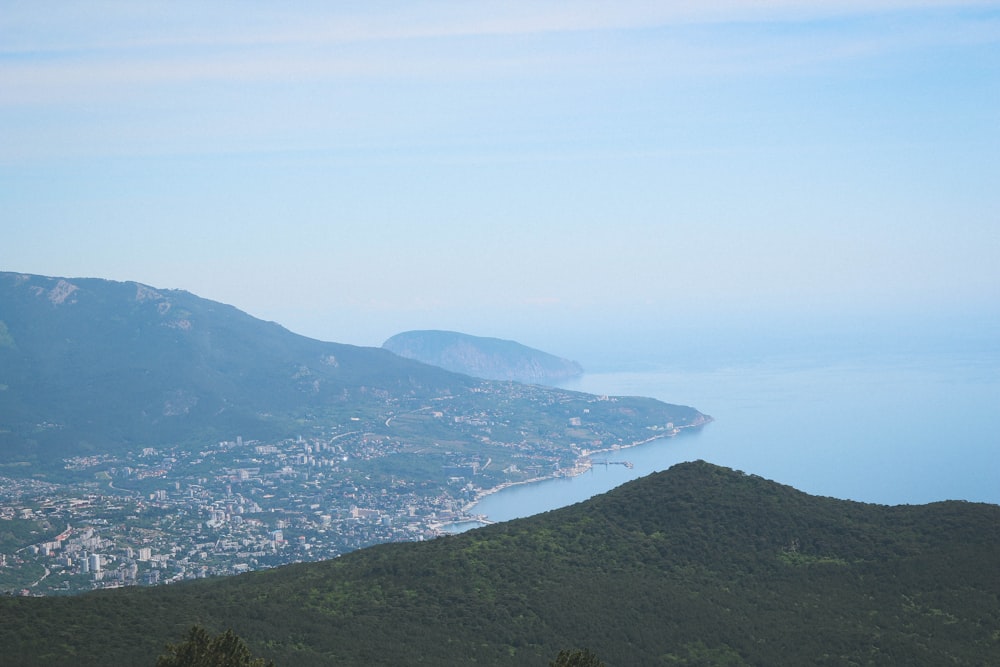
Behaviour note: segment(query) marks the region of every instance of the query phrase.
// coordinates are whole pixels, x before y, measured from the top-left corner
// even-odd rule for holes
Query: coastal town
[[[464,516],[461,509],[476,496],[476,488],[456,464],[444,488],[433,494],[404,479],[389,479],[385,485],[371,485],[371,476],[352,469],[347,438],[334,445],[299,439],[267,444],[240,438],[194,454],[147,448],[127,461],[98,457],[69,460],[66,465],[78,469],[92,467],[104,471],[102,483],[61,486],[6,479],[2,483],[5,498],[0,501],[0,536],[16,523],[32,529],[41,539],[0,556],[0,579],[6,592],[18,594],[49,594],[128,585],[153,584],[232,574],[296,562],[324,559],[381,542],[422,540],[441,534],[441,526]],[[476,462],[463,467],[471,473]],[[353,442],[364,447],[363,437]]]
[[[14,595],[54,595],[111,587],[159,584],[234,574],[292,563],[333,558],[356,549],[387,542],[427,540],[446,534],[453,524],[477,520],[469,511],[482,495],[511,484],[580,472],[589,464],[588,454],[676,434],[681,427],[670,422],[623,435],[592,415],[588,402],[615,402],[615,398],[567,395],[567,415],[559,426],[526,423],[511,427],[509,410],[503,413],[473,412],[449,402],[366,420],[357,418],[318,433],[267,442],[237,436],[202,448],[143,448],[119,456],[99,455],[64,459],[63,468],[71,483],[52,483],[30,478],[0,478],[0,591]],[[417,426],[436,437],[404,437]]]

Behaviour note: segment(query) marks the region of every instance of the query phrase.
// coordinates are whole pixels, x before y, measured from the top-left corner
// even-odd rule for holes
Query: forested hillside
[[[239,437],[273,441],[300,435],[323,437],[361,429],[390,437],[403,437],[429,451],[451,438],[475,449],[484,462],[492,456],[485,441],[529,449],[539,443],[552,446],[570,466],[578,455],[570,451],[574,443],[628,444],[651,437],[651,426],[668,432],[666,425],[689,426],[706,420],[696,409],[645,399],[624,398],[615,403],[588,404],[587,395],[548,388],[523,388],[476,379],[395,355],[387,350],[310,339],[226,305],[177,290],[162,290],[138,283],[85,278],[71,279],[0,272],[0,462],[6,474],[61,474],[65,457],[113,456],[164,445],[194,448]],[[477,433],[447,434],[428,414],[445,414],[442,401],[448,401],[448,422],[484,427]],[[524,434],[490,433],[488,421],[534,430],[529,440]],[[587,410],[587,428],[570,430],[569,418],[581,416],[576,407]],[[388,429],[390,417],[401,430]]]
[[[397,357],[381,349],[322,342],[297,335],[275,323],[259,320],[233,307],[177,290],[159,290],[138,283],[88,279],[67,279],[0,272],[0,460],[26,461],[43,466],[63,456],[102,454],[139,446],[181,442],[208,442],[237,436],[286,437],[305,419],[336,420],[383,409],[388,397],[440,396],[469,387],[469,379]]]
[[[562,649],[587,646],[609,665],[699,665],[998,664],[1000,656],[1000,506],[959,502],[887,507],[809,496],[786,486],[702,462],[682,464],[569,508],[428,542],[377,546],[326,562],[291,566],[232,578],[60,598],[0,600],[0,643],[6,664],[151,664],[167,642],[177,642],[195,622],[216,633],[231,627],[255,653],[283,665],[545,665]]]

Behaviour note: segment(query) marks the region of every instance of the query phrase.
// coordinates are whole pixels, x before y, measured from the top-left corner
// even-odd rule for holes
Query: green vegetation
[[[66,456],[84,456],[166,444],[213,442],[245,433],[257,437],[284,437],[296,431],[297,418],[318,412],[347,421],[349,415],[378,415],[385,409],[386,397],[412,392],[432,397],[460,388],[469,380],[404,360],[384,350],[321,342],[293,334],[274,323],[260,321],[234,308],[179,291],[157,291],[142,285],[93,279],[60,279],[0,272],[0,310],[4,315],[4,339],[17,340],[17,346],[0,345],[0,364],[8,390],[0,393],[0,412],[6,432],[0,435],[0,460],[28,460],[44,468]]]
[[[53,525],[49,520],[21,519],[14,518],[0,521],[0,553],[7,552],[12,552],[32,544],[38,543],[54,537],[60,533],[60,527]]]
[[[622,398],[598,404],[592,396],[554,389],[480,380],[397,356],[387,350],[318,341],[294,334],[274,323],[261,321],[231,306],[202,299],[183,291],[157,290],[139,284],[90,279],[65,280],[0,272],[0,311],[4,317],[0,341],[0,466],[27,461],[31,466],[3,468],[4,474],[41,475],[49,482],[80,482],[82,475],[65,470],[65,459],[122,458],[148,448],[179,447],[196,452],[208,445],[238,438],[271,442],[298,436],[325,438],[351,431],[395,439],[439,458],[433,465],[449,464],[449,452],[461,446],[486,461],[493,446],[513,448],[568,463],[577,458],[572,446],[629,444],[650,437],[650,429],[701,424],[705,417],[692,408],[645,399]],[[91,481],[102,471],[91,469],[87,479]],[[571,431],[569,419],[582,423]]]
[[[0,319],[0,347],[11,348],[16,348],[16,344],[12,335],[11,335],[5,322]]]
[[[243,641],[230,630],[213,638],[202,626],[193,626],[188,633],[187,638],[183,643],[167,646],[167,653],[160,656],[156,663],[156,667],[274,667],[273,662],[265,662],[262,658],[254,659]]]
[[[10,564],[0,569],[0,590],[9,591],[11,590],[16,591],[24,588],[39,580],[45,576],[45,568],[39,564],[31,563],[22,567],[14,568]]]
[[[385,544],[324,562],[294,565],[234,577],[157,587],[110,590],[70,597],[0,599],[0,640],[6,665],[151,664],[164,646],[196,624],[218,631],[226,627],[244,638],[250,651],[280,665],[547,665],[567,647],[585,646],[610,667],[630,665],[984,665],[1000,663],[1000,506],[958,502],[889,507],[814,497],[760,478],[699,462],[640,479],[587,502],[537,516],[421,543]]]
[[[422,539],[449,521],[468,519],[464,510],[482,491],[575,470],[584,454],[671,436],[711,421],[693,408],[637,397],[601,397],[548,387],[475,379],[397,356],[389,351],[311,340],[227,306],[182,292],[96,279],[64,279],[0,272],[1,339],[15,342],[0,348],[0,523],[33,506],[44,507],[46,516],[76,530],[67,543],[44,549],[39,542],[0,545],[0,590],[61,595],[89,589],[207,577],[331,557],[379,542]],[[106,558],[110,567],[92,579],[80,555],[85,550]],[[246,514],[289,514],[286,527],[242,522]],[[274,539],[267,533],[280,527],[290,539]],[[95,533],[83,537],[82,524]]]
[[[565,650],[561,651],[555,660],[550,663],[550,667],[605,667],[605,664],[592,652],[588,649],[578,649],[574,650]]]

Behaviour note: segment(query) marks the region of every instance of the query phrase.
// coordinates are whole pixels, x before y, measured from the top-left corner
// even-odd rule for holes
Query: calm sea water
[[[884,504],[917,504],[952,498],[1000,504],[1000,356],[940,352],[833,358],[821,363],[782,358],[696,370],[662,367],[644,371],[592,373],[566,384],[566,388],[600,394],[651,396],[668,402],[692,405],[716,420],[698,431],[612,454],[608,459],[633,462],[632,470],[620,465],[597,466],[584,475],[512,487],[485,498],[472,510],[497,522],[522,517],[579,502],[635,478],[668,468],[675,463],[699,459],[756,474],[813,494]]]

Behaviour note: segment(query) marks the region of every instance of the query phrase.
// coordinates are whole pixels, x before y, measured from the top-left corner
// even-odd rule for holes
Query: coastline
[[[443,525],[452,525],[468,522],[476,522],[486,525],[496,523],[484,515],[471,514],[471,510],[485,498],[506,489],[522,485],[533,484],[562,477],[575,477],[589,471],[593,466],[592,456],[621,451],[663,439],[671,439],[683,433],[685,429],[698,428],[714,421],[710,415],[702,415],[690,424],[675,427],[668,432],[659,433],[648,438],[623,445],[615,445],[601,449],[589,450],[584,454],[578,456],[572,467],[568,468],[562,468],[550,474],[514,482],[506,482],[490,488],[478,490],[472,500],[461,508],[461,518],[434,528],[440,532]]]

